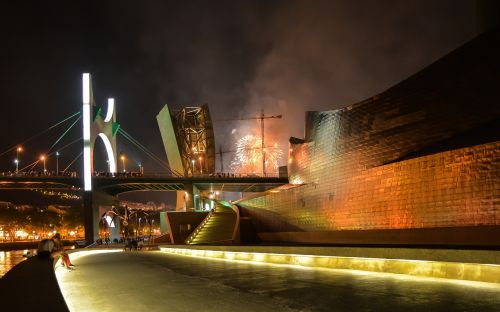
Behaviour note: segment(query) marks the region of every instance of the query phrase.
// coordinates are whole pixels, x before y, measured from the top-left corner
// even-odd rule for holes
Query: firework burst
[[[236,153],[231,165],[231,169],[234,173],[245,174],[262,174],[262,160],[261,139],[253,135],[246,135],[236,142]],[[284,152],[279,148],[277,142],[273,146],[264,148],[266,163],[266,173],[271,174],[277,174],[279,165],[278,163]]]

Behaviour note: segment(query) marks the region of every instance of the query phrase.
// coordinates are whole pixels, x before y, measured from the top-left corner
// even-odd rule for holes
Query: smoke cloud
[[[35,112],[33,117],[27,116],[19,138],[10,138],[6,145],[15,143],[41,129],[31,125],[47,124],[53,116],[42,112],[60,112],[62,107],[69,113],[80,109],[80,76],[82,72],[92,72],[97,103],[105,103],[107,96],[116,97],[118,121],[124,129],[158,155],[165,157],[155,117],[165,103],[175,108],[209,103],[213,120],[257,116],[264,107],[266,115],[283,115],[283,119],[266,120],[266,138],[275,140],[286,150],[289,136],[304,136],[304,111],[336,109],[357,102],[382,91],[419,70],[473,37],[475,24],[475,2],[466,0],[348,1],[323,0],[307,1],[160,1],[152,2],[120,1],[53,2],[30,6],[21,3],[5,5],[0,14],[5,34],[3,56],[0,61],[9,79],[1,90],[6,102],[15,104],[2,106],[2,115],[15,115],[21,106]],[[216,144],[226,151],[234,150],[234,142],[249,132],[259,133],[259,121],[235,121],[231,122],[215,122]],[[119,149],[126,153],[133,167],[140,161],[147,171],[160,170],[158,165],[119,138]],[[225,153],[224,166],[228,169],[233,154]],[[49,100],[37,106],[40,98]]]

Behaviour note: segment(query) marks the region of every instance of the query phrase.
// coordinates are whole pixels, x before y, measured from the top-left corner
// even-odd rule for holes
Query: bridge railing
[[[264,174],[246,173],[213,173],[209,174],[188,174],[179,177],[190,178],[260,178],[264,177],[275,178],[281,177],[277,174],[270,174],[262,175]],[[156,178],[171,177],[173,176],[165,173],[144,173],[144,174],[137,172],[120,172],[113,175],[116,177],[128,177],[132,178],[137,177]],[[104,176],[112,176],[108,173],[105,173]],[[102,174],[97,174],[93,176],[103,176]]]
[[[0,176],[5,177],[57,177],[55,176],[64,177],[77,177],[79,176],[77,172],[73,171],[58,172],[54,171],[44,171],[46,172],[40,171],[18,172],[19,173],[8,171],[6,172],[0,172]]]
[[[146,173],[136,172],[120,172],[116,173],[104,172],[94,172],[92,176],[95,177],[124,178],[171,178],[176,176],[162,172],[150,172]],[[179,177],[188,178],[261,178],[265,177],[270,178],[276,178],[281,177],[276,173],[269,173],[264,175],[261,173],[226,173],[218,172],[218,173],[186,175]],[[0,172],[0,177],[17,177],[21,178],[28,177],[81,177],[77,172],[61,172],[49,171],[45,172],[41,171],[32,171],[30,172],[21,172],[17,173],[13,172]]]

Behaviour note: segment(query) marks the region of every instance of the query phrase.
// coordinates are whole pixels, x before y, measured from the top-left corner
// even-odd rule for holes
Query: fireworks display
[[[262,168],[262,152],[261,145],[262,140],[258,137],[250,134],[243,137],[237,141],[235,157],[231,163],[231,169],[234,173],[241,174],[254,174],[261,175],[263,171]],[[266,162],[266,174],[277,174],[278,172],[279,162],[284,152],[279,147],[277,143],[275,143],[271,146],[267,146],[264,150]]]

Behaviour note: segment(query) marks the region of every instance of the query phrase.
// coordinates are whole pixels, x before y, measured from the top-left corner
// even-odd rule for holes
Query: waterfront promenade
[[[168,254],[160,251],[120,252],[93,254],[73,257],[78,269],[71,272],[56,267],[56,274],[61,290],[70,310],[75,311],[271,311],[467,311],[497,311],[500,307],[500,288],[499,284],[475,283],[447,280],[415,278],[406,275],[384,274],[347,270],[331,270],[229,261]]]
[[[57,311],[210,311],[426,311],[500,311],[500,283],[488,283],[465,280],[421,277],[404,274],[375,273],[376,267],[383,268],[376,260],[395,261],[393,266],[385,264],[386,271],[397,267],[408,269],[406,265],[401,267],[402,263],[420,263],[420,274],[428,263],[439,264],[444,271],[452,272],[452,264],[463,266],[462,277],[496,279],[499,275],[495,265],[486,263],[497,263],[498,251],[479,250],[475,251],[390,248],[352,248],[289,246],[185,246],[161,246],[159,251],[124,251],[118,248],[77,249],[71,252],[70,256],[77,268],[70,272],[51,260],[34,257],[22,262],[0,279],[0,293],[11,301],[6,307],[10,311],[29,311],[44,306],[58,307]],[[352,266],[361,263],[370,264],[372,271],[323,268],[316,266],[327,264],[342,265],[339,259],[348,260]],[[477,272],[473,263],[468,263],[471,258],[481,259],[483,264],[474,264],[484,271],[484,267],[494,267],[493,274],[470,276],[466,271]],[[301,265],[275,264],[300,261]],[[317,259],[330,259],[329,263]],[[237,259],[253,259],[243,261]]]

